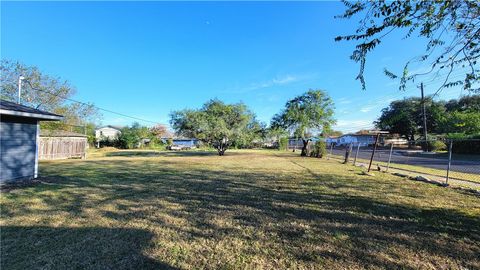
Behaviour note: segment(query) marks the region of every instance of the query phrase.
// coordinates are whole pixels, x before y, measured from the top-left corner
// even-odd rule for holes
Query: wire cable
[[[146,122],[154,124],[158,124],[168,126],[166,124],[137,117],[128,115],[123,113],[116,112],[111,110],[99,107],[92,104],[87,103],[76,100],[59,95],[46,90],[37,88],[32,85],[30,81],[26,80],[25,80],[29,85],[32,90],[34,90],[46,93],[60,98],[86,106],[93,107],[99,110],[113,114],[132,119],[139,121]]]

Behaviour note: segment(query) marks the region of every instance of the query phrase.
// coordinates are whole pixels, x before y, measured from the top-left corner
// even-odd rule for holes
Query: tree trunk
[[[302,139],[303,143],[302,152],[301,151],[301,156],[306,156],[308,155],[308,151],[307,147],[308,147],[309,140]]]
[[[227,143],[226,143],[228,139],[224,138],[225,139],[222,139],[219,143],[217,147],[218,154],[219,156],[223,156],[227,148]]]
[[[413,148],[415,145],[414,138],[414,134],[409,135],[411,136],[407,136],[408,146],[409,148]]]

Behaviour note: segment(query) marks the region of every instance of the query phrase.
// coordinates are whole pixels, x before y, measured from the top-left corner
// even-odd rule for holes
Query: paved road
[[[443,170],[447,170],[448,159],[435,158],[426,156],[409,156],[405,150],[394,150],[392,154],[391,163],[412,165]],[[451,171],[475,174],[479,175],[480,180],[480,161],[456,160],[452,158],[451,167]],[[374,159],[376,161],[388,162],[389,150],[385,150],[381,149],[376,152]],[[358,156],[359,159],[370,159],[372,151],[371,149],[360,149]],[[345,149],[333,149],[333,154],[343,156],[345,155]],[[354,148],[350,156],[353,161],[355,155],[356,149]],[[330,149],[328,149],[328,153],[330,153]]]

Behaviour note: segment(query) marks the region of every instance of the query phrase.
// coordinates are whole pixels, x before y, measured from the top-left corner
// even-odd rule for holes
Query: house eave
[[[63,116],[55,115],[51,115],[32,113],[15,111],[11,110],[0,109],[0,115],[6,115],[22,117],[40,119],[38,120],[53,121],[59,121],[63,119]]]

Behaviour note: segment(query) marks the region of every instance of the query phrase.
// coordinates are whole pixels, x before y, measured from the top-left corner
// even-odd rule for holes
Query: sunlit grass
[[[480,198],[471,194],[383,174],[372,177],[359,174],[362,169],[343,165],[336,161],[300,157],[296,154],[271,151],[228,151],[223,158],[212,152],[103,151],[90,153],[88,160],[43,161],[40,165],[43,183],[2,194],[1,240],[2,269],[67,268],[90,269],[139,269],[143,268],[218,269],[300,269],[417,268],[426,269],[449,268],[480,268]]]

